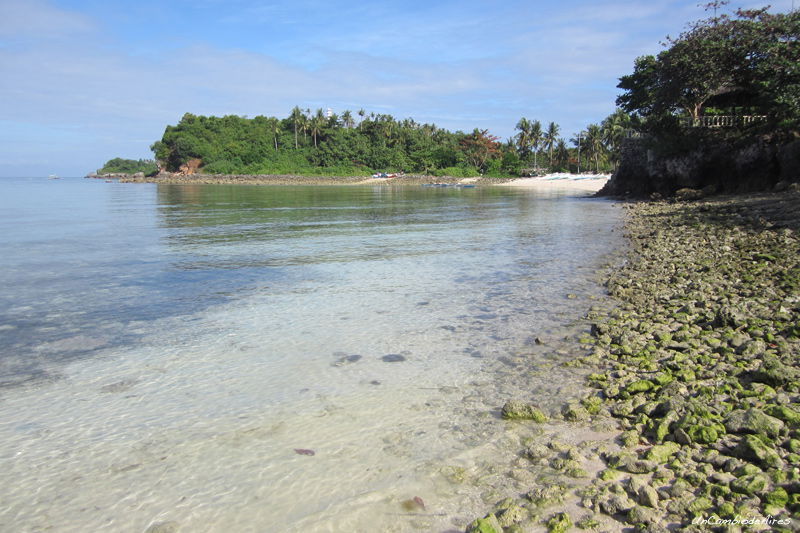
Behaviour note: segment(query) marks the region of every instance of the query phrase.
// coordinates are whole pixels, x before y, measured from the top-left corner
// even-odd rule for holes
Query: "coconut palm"
[[[278,136],[280,132],[281,128],[280,121],[276,119],[270,121],[269,126],[270,131],[273,135],[275,150],[278,151]]]
[[[366,114],[365,110],[362,108],[357,112],[360,117],[359,128],[360,132],[362,130],[362,126],[365,114]]]
[[[299,107],[295,106],[292,110],[290,116],[294,126],[295,146],[296,150],[298,147],[298,128],[301,124],[303,119],[303,114]]]
[[[599,172],[599,157],[604,151],[602,131],[599,125],[595,124],[591,124],[587,126],[586,137],[585,147],[588,157],[593,158],[595,163],[595,173]]]
[[[555,159],[558,163],[560,168],[564,168],[567,167],[569,158],[569,151],[566,144],[565,140],[563,138],[559,138],[556,145],[555,150]]]
[[[308,142],[307,141],[307,136],[310,130],[312,117],[310,108],[305,108],[304,112],[302,124],[301,124],[304,136],[304,143]]]
[[[581,155],[581,144],[583,140],[585,146],[586,131],[580,131],[570,140],[577,148],[577,171],[580,175]]]
[[[631,126],[631,117],[621,109],[617,109],[614,113],[605,118],[601,123],[602,139],[609,154],[609,157],[613,163],[615,171],[619,158],[619,152],[622,142]]]
[[[343,124],[345,128],[352,128],[354,125],[354,120],[350,111],[348,110],[347,110],[342,113],[341,118],[342,124]]]
[[[542,132],[541,123],[537,120],[535,120],[530,123],[529,138],[529,143],[533,150],[534,158],[534,167],[538,169],[537,158],[537,154],[539,146],[542,141]]]
[[[522,117],[514,128],[520,132],[515,136],[518,150],[523,160],[526,159],[529,150],[530,138],[530,121],[526,118]]]
[[[556,123],[550,121],[547,131],[544,135],[544,148],[548,150],[549,154],[549,165],[552,170],[553,164],[553,152],[555,144],[557,140],[560,128]]]
[[[314,117],[309,120],[309,129],[314,141],[315,149],[318,145],[317,140],[319,135],[321,134],[324,126],[327,121],[322,109],[318,109]]]

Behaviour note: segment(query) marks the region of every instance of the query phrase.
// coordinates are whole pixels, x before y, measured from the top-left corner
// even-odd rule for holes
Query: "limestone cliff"
[[[660,155],[657,143],[648,138],[633,138],[625,140],[622,147],[620,165],[607,184],[598,194],[613,196],[645,196],[655,193],[670,197],[678,190],[685,188],[719,192],[746,192],[772,189],[780,182],[800,182],[800,139],[776,141],[763,137],[743,142],[733,143],[725,141],[709,142],[678,155]]]

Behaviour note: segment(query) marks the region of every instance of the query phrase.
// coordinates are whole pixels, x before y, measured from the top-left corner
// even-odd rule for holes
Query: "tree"
[[[344,127],[349,129],[353,127],[354,125],[354,120],[350,111],[348,110],[347,110],[342,113],[341,120]]]
[[[270,119],[269,126],[270,131],[273,135],[275,150],[278,151],[278,135],[280,134],[281,128],[280,122],[276,119]]]
[[[773,122],[787,121],[796,125],[800,119],[800,32],[800,12],[796,11],[786,14],[769,14],[765,9],[737,10],[734,16],[722,15],[695,22],[676,39],[667,38],[666,48],[656,56],[643,56],[636,60],[633,74],[621,77],[618,87],[625,91],[617,98],[617,104],[624,110],[646,118],[658,126],[659,122],[682,112],[692,119],[697,119],[708,101],[721,93],[734,91],[747,96],[747,107],[755,108],[773,118]],[[708,6],[717,9],[723,2],[712,2]]]
[[[566,169],[568,165],[569,157],[569,151],[563,138],[559,138],[556,145],[555,150],[555,160],[558,164],[559,168]]]
[[[320,135],[326,122],[326,118],[322,110],[323,109],[318,109],[315,114],[308,122],[308,126],[309,130],[312,135],[314,142],[315,149],[318,146],[317,143],[318,136]]]
[[[599,159],[603,152],[603,146],[601,129],[599,125],[595,124],[591,124],[587,126],[584,147],[587,157],[594,159],[595,165],[595,173],[599,172]]]
[[[570,141],[577,147],[577,171],[580,175],[581,155],[581,146],[582,140],[584,140],[586,136],[586,131],[579,131]]]
[[[295,149],[299,148],[298,147],[298,128],[302,122],[303,118],[302,112],[298,106],[295,106],[292,110],[290,115],[290,119],[292,120],[294,127]]]
[[[537,159],[537,154],[539,146],[542,141],[542,132],[541,123],[537,120],[535,120],[530,123],[530,144],[532,148],[534,156],[534,167],[538,168]]]
[[[531,125],[529,119],[522,117],[516,125],[515,129],[520,132],[515,136],[518,149],[523,160],[527,159],[527,156],[529,152],[530,140],[530,129]]]
[[[547,131],[544,135],[544,147],[548,150],[549,154],[549,165],[552,170],[553,164],[553,152],[554,146],[558,137],[560,127],[555,122],[550,122]]]
[[[615,169],[620,157],[620,149],[622,142],[631,126],[631,121],[630,116],[620,109],[616,109],[614,113],[605,118],[601,123],[601,132],[603,142]]]
[[[489,134],[487,130],[481,130],[476,127],[471,134],[464,137],[459,143],[467,161],[481,172],[485,171],[487,161],[492,157],[496,156],[500,152],[500,148],[497,137]]]
[[[364,119],[365,113],[366,113],[364,109],[362,107],[360,110],[359,108],[358,114],[360,117],[359,125],[359,129],[360,131],[362,130],[362,126]]]

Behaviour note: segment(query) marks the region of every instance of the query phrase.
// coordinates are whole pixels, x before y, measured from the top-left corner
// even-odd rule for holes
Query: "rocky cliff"
[[[800,140],[794,139],[777,141],[763,137],[743,142],[733,143],[729,141],[707,142],[679,155],[661,155],[657,142],[648,138],[636,138],[626,139],[622,147],[620,165],[607,184],[598,194],[612,196],[646,196],[656,193],[665,196],[671,196],[680,189],[694,189],[709,192],[724,192],[735,193],[766,190],[800,181]]]

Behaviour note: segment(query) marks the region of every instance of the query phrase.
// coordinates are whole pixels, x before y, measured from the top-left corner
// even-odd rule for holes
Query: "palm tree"
[[[304,112],[302,124],[302,128],[304,135],[304,143],[307,142],[307,135],[309,131],[311,124],[311,120],[312,118],[310,108],[305,108]]]
[[[542,134],[541,123],[537,120],[535,120],[530,123],[529,140],[531,146],[533,150],[534,156],[534,167],[538,168],[537,160],[537,156],[538,148],[542,140]]]
[[[585,145],[588,156],[594,159],[595,163],[595,173],[599,172],[599,157],[603,151],[602,132],[600,126],[596,124],[591,124],[587,127],[586,134],[586,141]]]
[[[278,151],[278,136],[280,132],[281,128],[280,123],[281,122],[276,119],[271,120],[269,127],[270,130],[273,135],[274,141],[275,150]]]
[[[621,109],[616,109],[614,113],[605,118],[601,123],[602,139],[610,158],[613,163],[615,171],[619,158],[619,149],[626,134],[631,125],[631,117]]]
[[[519,132],[516,136],[518,150],[524,160],[529,150],[530,136],[530,121],[522,116],[515,127]]]
[[[554,146],[557,140],[560,128],[556,123],[550,121],[547,131],[544,136],[544,147],[548,150],[549,154],[549,165],[552,170],[553,164],[553,152]]]
[[[303,115],[302,112],[298,106],[295,106],[291,112],[290,117],[294,125],[295,147],[297,150],[298,146],[298,137],[297,135],[298,131],[298,127],[301,123],[303,119]]]
[[[362,130],[362,126],[365,114],[366,114],[365,110],[362,108],[360,108],[358,112],[357,112],[360,117],[359,128],[360,132]]]
[[[580,131],[570,140],[573,144],[577,146],[577,173],[580,174],[581,154],[581,143],[582,139],[585,139],[586,135],[586,131]]]
[[[317,140],[320,133],[321,133],[326,121],[326,118],[322,110],[323,109],[318,109],[314,117],[310,119],[309,124],[309,128],[314,140],[314,145],[316,149],[317,146]]]
[[[354,125],[354,121],[351,113],[348,109],[342,113],[341,117],[342,123],[343,124],[345,128],[352,128]]]
[[[559,137],[555,149],[555,160],[559,163],[559,167],[563,168],[567,166],[569,158],[569,152],[564,139]]]

